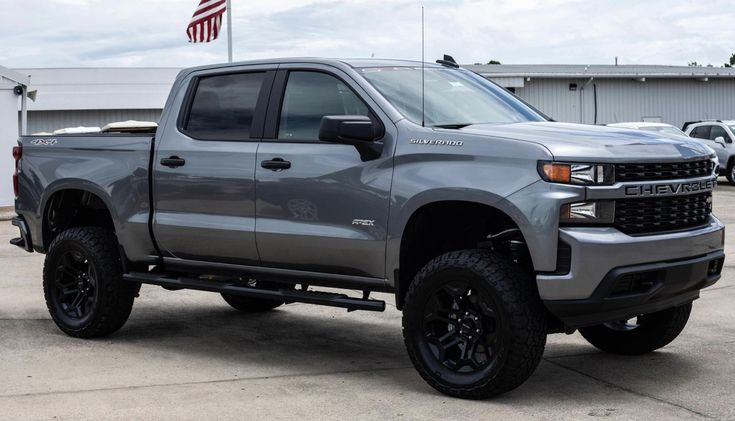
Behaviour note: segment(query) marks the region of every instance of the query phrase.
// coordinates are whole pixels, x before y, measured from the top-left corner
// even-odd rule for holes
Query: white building
[[[32,86],[39,91],[36,100],[28,104],[28,133],[47,132],[66,127],[85,126],[103,126],[109,122],[127,120],[157,121],[174,80],[180,69],[172,68],[58,68],[54,69],[14,69],[19,73],[30,76]]]
[[[735,68],[638,65],[475,65],[466,67],[513,91],[520,97],[557,121],[597,124],[637,121],[664,122],[680,127],[687,121],[710,119],[735,119]]]
[[[11,75],[11,77],[0,77],[0,207],[13,205],[11,177],[14,165],[11,152],[21,128],[20,97],[13,89],[25,80],[38,92],[35,101],[27,100],[28,118],[27,133],[50,132],[59,128],[82,126],[103,126],[110,122],[128,120],[157,121],[165,102],[171,86],[180,69],[170,68],[94,68],[8,69],[0,66],[0,75]],[[2,174],[7,176],[3,182]]]

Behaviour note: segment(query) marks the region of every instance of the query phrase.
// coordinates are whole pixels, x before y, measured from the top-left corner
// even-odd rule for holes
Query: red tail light
[[[13,157],[15,161],[15,170],[13,176],[13,184],[14,194],[17,198],[19,189],[18,182],[18,178],[20,163],[22,156],[22,146],[21,145],[17,146],[14,146],[12,152]]]

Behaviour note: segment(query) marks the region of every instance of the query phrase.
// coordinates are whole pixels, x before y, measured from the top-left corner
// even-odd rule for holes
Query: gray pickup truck
[[[109,334],[123,327],[142,284],[220,293],[233,308],[245,312],[267,311],[284,303],[301,302],[359,310],[384,311],[385,303],[370,292],[394,293],[397,308],[403,310],[403,332],[408,354],[421,376],[438,391],[461,398],[484,398],[515,389],[531,375],[541,359],[548,334],[580,332],[593,346],[611,353],[642,354],[667,345],[683,330],[700,290],[718,281],[723,265],[724,226],[711,213],[718,164],[708,147],[693,141],[660,138],[656,133],[554,122],[502,88],[448,60],[426,65],[407,61],[283,59],[184,69],[176,79],[155,133],[21,137],[15,150],[16,217],[13,222],[22,234],[11,243],[46,255],[42,286],[50,315],[61,330],[74,337],[89,338]]]

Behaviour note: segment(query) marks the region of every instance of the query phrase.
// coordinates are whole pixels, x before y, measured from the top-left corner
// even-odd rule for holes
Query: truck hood
[[[694,140],[674,139],[651,132],[621,128],[566,123],[546,122],[529,122],[525,123],[471,125],[459,131],[461,133],[508,138],[536,143],[548,149],[556,160],[572,160],[608,162],[636,161],[668,161],[699,158],[711,156],[713,152],[709,147]]]

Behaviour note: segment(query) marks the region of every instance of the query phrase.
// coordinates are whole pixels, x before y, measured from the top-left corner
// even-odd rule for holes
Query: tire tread
[[[590,344],[605,352],[624,355],[640,355],[652,352],[667,345],[677,338],[687,324],[693,304],[689,303],[681,306],[646,315],[641,316],[639,320],[640,326],[633,330],[625,332],[615,331],[603,325],[581,328],[580,333]]]

